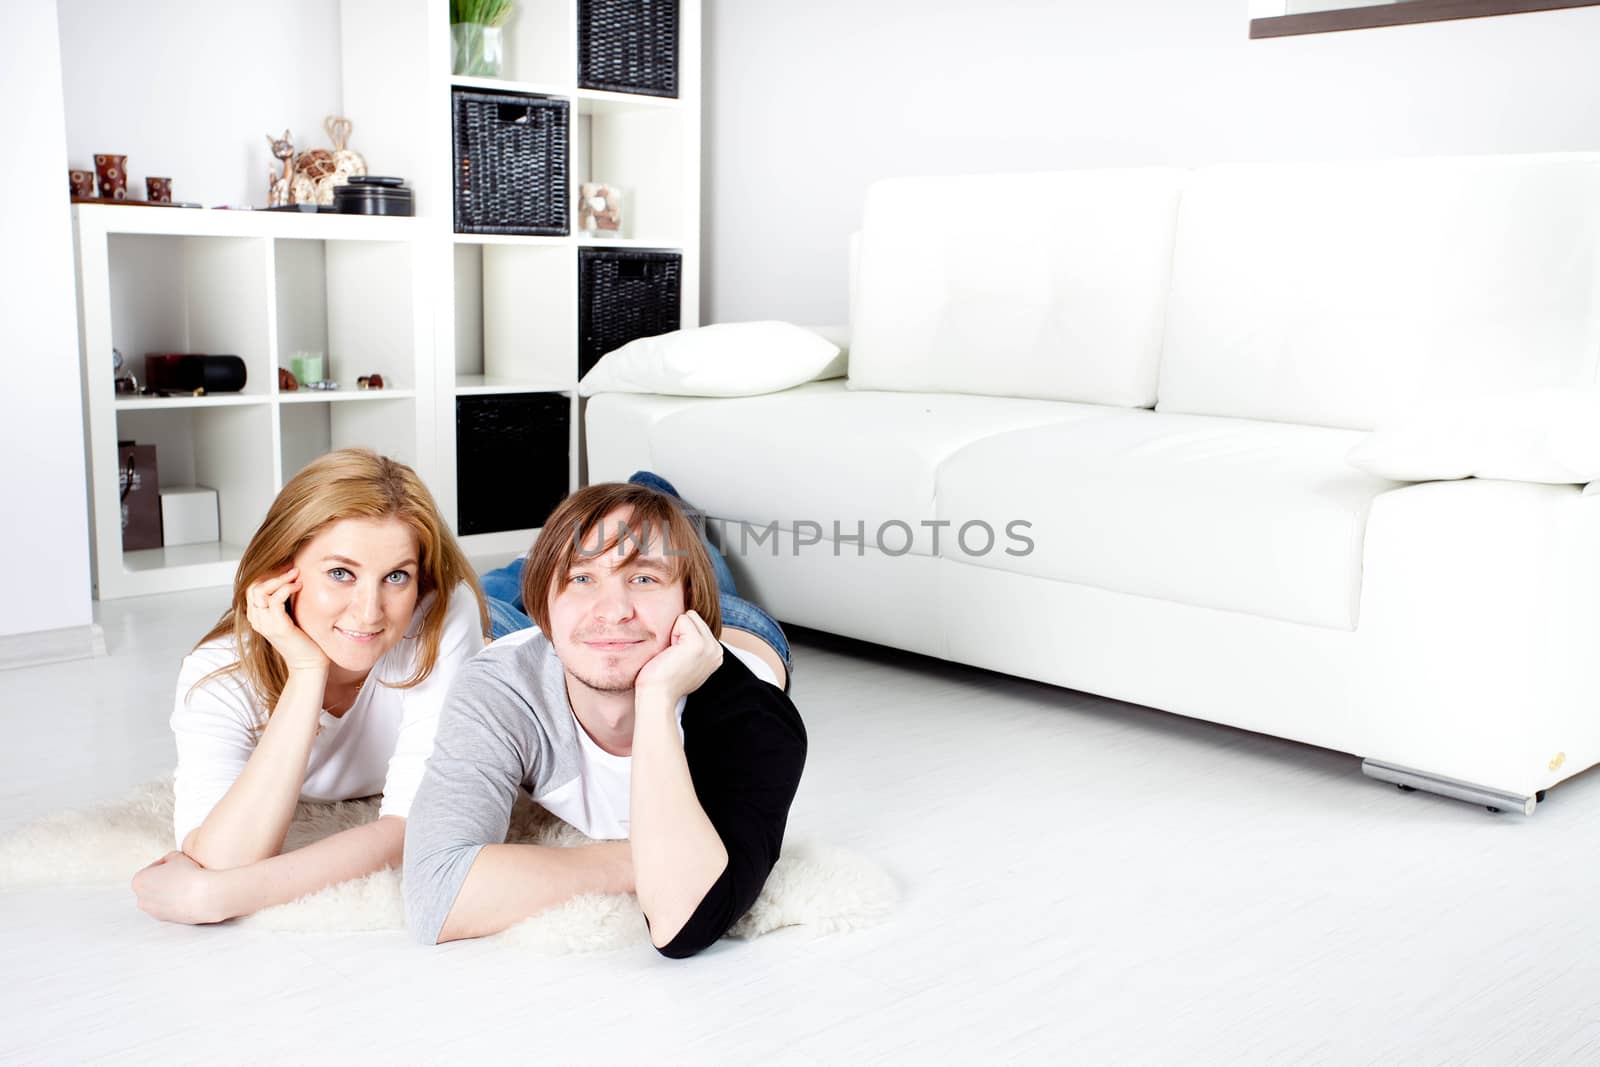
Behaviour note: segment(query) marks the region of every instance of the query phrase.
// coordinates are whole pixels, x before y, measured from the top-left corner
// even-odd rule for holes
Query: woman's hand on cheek
[[[217,898],[217,873],[203,868],[182,851],[174,851],[139,871],[131,882],[139,908],[158,920],[190,924],[203,924],[219,922],[229,918]]]
[[[290,616],[287,607],[289,599],[303,587],[299,568],[291,568],[283,574],[251,584],[246,591],[247,619],[251,627],[278,651],[290,671],[327,671],[329,664],[328,658],[319,645],[302,630]]]

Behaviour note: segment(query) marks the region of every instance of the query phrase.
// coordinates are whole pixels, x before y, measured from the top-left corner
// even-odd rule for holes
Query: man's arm
[[[486,845],[478,853],[436,939],[437,943],[496,934],[521,920],[540,913],[585,893],[624,894],[633,891],[632,864],[628,842],[618,841],[571,848],[513,844]]]
[[[697,718],[680,744],[671,679],[696,676],[688,660],[710,655],[698,639],[715,640],[692,611],[678,621],[694,624],[681,632],[675,626],[672,660],[640,675],[664,683],[636,688],[631,807],[632,848],[640,901],[657,950],[674,959],[695,954],[719,939],[754,903],[778,858],[788,814],[804,764],[807,740],[798,713],[782,691],[756,679],[735,656],[724,662],[715,644],[717,667],[695,678]]]
[[[428,944],[490,934],[581,893],[630,892],[633,872],[622,842],[570,849],[503,844],[516,795],[536,758],[538,737],[524,694],[494,674],[495,660],[481,657],[468,664],[452,691],[440,718],[433,751],[407,818],[403,886],[407,926],[414,937]]]
[[[676,936],[729,863],[729,853],[698,799],[680,738],[676,711],[677,697],[663,690],[640,690],[636,692],[631,774],[630,831],[640,905],[646,916],[653,945],[660,949]]]
[[[673,931],[666,926],[672,919],[646,909],[655,946],[671,959],[692,956],[718,941],[754,904],[780,856],[788,815],[800,782],[808,743],[798,713],[784,694],[763,682],[754,682],[756,689],[721,709],[715,723],[699,723],[686,737],[684,750],[699,808],[723,845],[727,861],[704,888],[685,920]],[[640,830],[634,825],[635,866],[640,864]],[[634,774],[641,769],[636,748]],[[640,872],[642,906],[644,874]]]

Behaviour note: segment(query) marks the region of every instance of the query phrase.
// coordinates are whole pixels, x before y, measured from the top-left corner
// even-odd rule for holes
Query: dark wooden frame
[[[1600,0],[1404,0],[1400,3],[1251,19],[1249,30],[1250,38],[1265,38],[1507,14],[1598,5]]]

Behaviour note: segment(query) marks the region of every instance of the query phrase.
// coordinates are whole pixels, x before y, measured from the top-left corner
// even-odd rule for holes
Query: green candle
[[[291,359],[291,371],[299,382],[303,384],[322,380],[324,376],[323,367],[323,354],[319,352],[296,352]]]

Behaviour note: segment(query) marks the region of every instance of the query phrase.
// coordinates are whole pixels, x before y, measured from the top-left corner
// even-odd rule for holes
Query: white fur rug
[[[127,886],[134,872],[171,850],[173,806],[171,778],[145,784],[117,803],[49,816],[0,839],[0,889],[45,885]],[[789,841],[755,905],[728,934],[746,940],[785,926],[806,926],[818,934],[851,930],[879,922],[894,908],[899,893],[891,878],[878,866],[855,854],[813,843]],[[404,929],[399,872],[391,869],[338,885],[237,921],[259,928],[282,931],[339,933]],[[609,951],[648,941],[645,926],[634,896],[584,896],[509,928],[498,939],[544,955]],[[378,802],[375,798],[331,804],[300,804],[288,835],[285,849],[293,849],[377,817]],[[582,834],[522,797],[513,813],[507,841],[566,846],[588,843]]]

